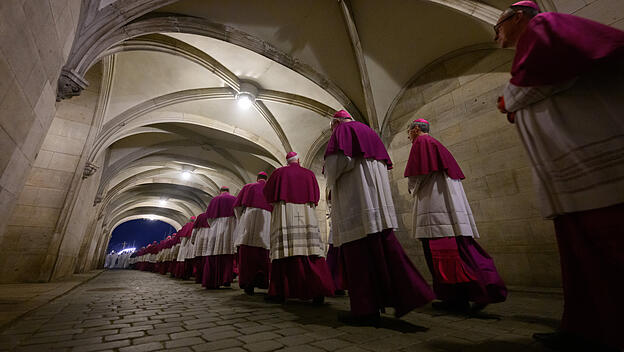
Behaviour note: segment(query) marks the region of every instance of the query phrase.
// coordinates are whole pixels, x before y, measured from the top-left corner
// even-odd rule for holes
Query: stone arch
[[[122,213],[118,214],[110,219],[110,221],[103,223],[103,227],[112,229],[121,223],[130,216],[137,216],[144,219],[146,214],[155,215],[162,218],[161,220],[170,223],[177,230],[188,221],[188,217],[180,212],[169,210],[165,208],[151,207],[143,207],[139,208],[134,208]],[[173,222],[178,226],[174,226]],[[167,219],[172,222],[164,220]]]
[[[321,132],[321,133],[313,143],[307,151],[302,161],[302,165],[308,169],[313,164],[314,160],[321,149],[326,145],[328,141],[331,136],[331,129],[327,129]]]
[[[137,185],[154,183],[150,181],[156,176],[162,175],[164,172],[175,171],[174,169],[168,168],[159,168],[145,171],[132,176],[123,180],[110,189],[107,193],[103,201],[102,211],[104,211],[111,200],[116,196],[123,193],[126,190]],[[206,181],[210,183],[211,188],[205,188],[199,184],[187,182],[182,182],[177,179],[164,177],[159,177],[159,183],[164,183],[167,179],[169,184],[191,187],[212,197],[218,194],[219,186],[207,176]]]
[[[472,0],[426,0],[426,1],[450,8],[452,9],[468,15],[488,24],[494,25],[501,13],[501,10],[486,4]]]
[[[164,195],[171,201],[178,200],[173,204],[169,203],[161,208],[176,210],[184,213],[188,216],[197,215],[198,211],[200,212],[207,207],[207,197],[202,197],[201,191],[191,191],[192,187],[184,185],[169,184],[165,185],[161,183],[148,183],[140,185],[134,185],[119,193],[113,196],[105,207],[107,214],[106,218],[115,216],[115,215],[136,207],[140,204],[146,203],[150,204],[159,199]],[[155,189],[157,189],[163,192],[159,192]],[[190,208],[198,208],[195,210]]]
[[[531,167],[516,130],[496,108],[496,101],[510,77],[509,72],[514,53],[508,50],[479,46],[465,48],[434,62],[416,75],[397,100],[383,131],[383,138],[394,164],[390,181],[399,222],[397,235],[421,272],[429,273],[419,244],[411,239],[413,197],[407,192],[407,181],[403,174],[411,146],[405,131],[408,122],[416,118],[425,118],[431,122],[431,135],[443,143],[452,153],[467,177],[462,181],[481,236],[479,242],[495,260],[500,274],[508,284],[526,284],[540,286],[556,285],[560,282],[557,250],[551,225],[540,217],[531,181]],[[545,266],[553,270],[534,270]],[[517,263],[524,263],[520,268]]]
[[[271,45],[249,34],[227,26],[210,22],[202,18],[164,14],[158,14],[134,21],[106,34],[100,41],[91,43],[89,47],[84,51],[84,59],[77,62],[71,69],[78,75],[84,75],[90,66],[97,62],[105,51],[117,44],[132,38],[149,34],[175,32],[200,35],[225,41],[255,52],[292,70],[311,80],[331,95],[343,106],[349,111],[354,118],[360,121],[365,121],[359,109],[337,85],[308,65],[296,60],[289,55],[280,51]]]
[[[145,36],[132,38],[117,44],[113,46],[101,54],[101,57],[112,55],[119,52],[136,51],[150,51],[166,53],[184,58],[205,68],[222,80],[237,93],[240,89],[240,81],[237,76],[216,60],[204,52],[180,40],[165,35],[157,34],[150,34]],[[318,101],[296,94],[264,89],[260,89],[256,98],[263,101],[268,101],[293,105],[312,111],[324,117],[331,117],[335,111],[330,107]]]
[[[101,154],[105,150],[116,141],[133,134],[132,129],[162,123],[182,123],[201,126],[232,134],[255,144],[262,150],[267,152],[275,161],[281,160],[283,152],[261,137],[253,133],[225,123],[206,117],[193,114],[183,113],[161,112],[153,112],[140,115],[139,114],[128,120],[125,120],[116,124],[106,124],[96,140],[90,153],[88,160],[93,163]]]
[[[121,225],[126,222],[133,220],[144,219],[144,215],[126,215],[126,216],[116,221],[113,227],[111,227],[110,233],[112,233],[116,227]],[[174,229],[179,230],[183,225],[172,219],[164,217],[157,217],[156,220],[159,220],[164,222],[172,226]]]
[[[123,170],[130,166],[145,166],[174,161],[185,162],[193,164],[202,164],[208,167],[213,167],[227,171],[231,174],[223,176],[237,179],[243,184],[248,181],[247,177],[232,169],[225,165],[204,160],[201,160],[176,154],[166,153],[171,147],[176,147],[183,146],[185,144],[175,143],[179,141],[172,141],[159,144],[130,153],[109,166],[101,179],[98,193],[102,193],[106,188],[112,179]],[[186,144],[195,146],[198,144],[192,143]]]
[[[451,52],[444,55],[431,62],[413,75],[410,79],[401,89],[392,102],[383,120],[384,122],[380,132],[383,137],[387,129],[390,119],[395,111],[398,103],[405,95],[408,89],[412,86],[427,73],[436,67],[453,58],[458,57],[473,52],[480,51],[503,50],[509,53],[512,51],[505,49],[499,49],[494,43],[484,43],[480,44],[468,46]],[[422,100],[421,106],[426,103]]]

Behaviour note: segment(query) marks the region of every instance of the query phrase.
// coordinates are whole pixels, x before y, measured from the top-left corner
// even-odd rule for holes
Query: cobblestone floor
[[[181,281],[157,274],[135,271],[107,271],[69,293],[35,310],[0,333],[0,350],[23,351],[154,351],[158,350],[252,352],[280,350],[285,351],[339,351],[346,352],[369,351],[547,351],[531,340],[531,333],[550,331],[557,326],[562,307],[561,296],[512,292],[507,302],[491,306],[485,310],[486,316],[478,318],[445,314],[433,310],[429,305],[411,313],[399,321],[388,314],[384,315],[381,328],[346,326],[336,320],[338,311],[348,310],[348,297],[328,298],[324,306],[318,307],[305,302],[289,301],[284,305],[267,304],[263,300],[265,290],[250,298],[236,287],[209,291],[190,281]]]

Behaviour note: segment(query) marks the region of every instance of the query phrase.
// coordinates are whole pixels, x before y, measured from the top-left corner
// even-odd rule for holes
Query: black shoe
[[[470,308],[470,305],[468,301],[437,301],[432,303],[432,307],[437,310],[462,313],[468,312]]]
[[[225,287],[231,287],[231,283],[229,282],[225,283],[222,285]]]
[[[285,298],[280,296],[265,296],[264,299],[264,301],[268,303],[272,303],[281,304],[285,302]]]
[[[252,296],[254,295],[254,287],[252,286],[250,287],[248,287],[244,289],[245,294]]]
[[[347,325],[356,326],[369,326],[378,327],[381,322],[381,318],[379,313],[372,314],[363,316],[355,316],[348,312],[339,312],[337,320]]]
[[[337,290],[334,292],[335,296],[344,296],[346,295],[346,291],[344,290]]]
[[[318,306],[323,305],[325,301],[325,297],[323,296],[317,296],[319,297],[315,297],[312,302],[313,304]]]
[[[481,312],[482,310],[488,306],[488,304],[486,303],[473,303],[471,307],[470,308],[470,313],[475,314]]]

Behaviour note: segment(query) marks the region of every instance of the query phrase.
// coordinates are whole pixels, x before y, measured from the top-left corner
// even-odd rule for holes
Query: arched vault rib
[[[114,196],[106,206],[102,207],[105,212],[104,221],[131,210],[135,208],[140,208],[148,206],[153,208],[166,209],[173,212],[177,212],[187,218],[201,212],[206,208],[208,201],[211,197],[207,194],[199,190],[187,185],[177,185],[157,183],[148,183],[150,184],[137,185],[133,186]],[[165,206],[157,206],[152,204],[159,201],[163,195],[170,198],[169,203]]]
[[[232,134],[252,142],[271,155],[277,161],[282,159],[282,153],[274,146],[262,138],[250,132],[207,117],[184,113],[162,112],[153,111],[177,103],[194,100],[199,100],[206,95],[199,91],[210,90],[207,95],[220,94],[213,90],[230,90],[226,88],[207,88],[205,89],[196,89],[169,94],[165,103],[152,100],[142,103],[119,115],[114,119],[106,123],[103,129],[98,136],[90,153],[88,160],[93,163],[103,151],[115,142],[120,139],[133,134],[132,130],[136,128],[159,123],[175,122],[186,123],[203,126]]]
[[[176,180],[180,178],[164,176],[167,174],[177,172],[178,170],[168,167],[158,167],[156,168],[137,173],[118,182],[106,192],[106,197],[104,198],[105,204],[110,198],[141,181],[156,178]],[[195,173],[189,181],[180,181],[173,183],[183,186],[189,186],[198,189],[198,191],[203,192],[211,196],[217,195],[219,191],[219,187],[217,183],[212,180],[209,176]],[[193,181],[193,179],[199,179],[203,184]],[[215,173],[224,178],[228,178],[216,172]],[[139,165],[140,166],[144,166],[147,164]],[[154,164],[148,164],[151,166]]]
[[[192,216],[195,212],[181,202],[176,203],[175,205],[169,204],[165,207],[157,205],[156,199],[151,197],[141,197],[141,198],[128,201],[118,204],[110,210],[111,214],[117,214],[137,208],[148,206],[161,208],[165,208],[170,210],[177,211],[183,214],[188,218],[188,217]]]
[[[314,160],[320,149],[327,145],[327,143],[332,133],[331,129],[327,129],[322,132],[312,144],[306,153],[304,159],[303,157],[302,165],[307,168],[310,168]]]
[[[236,93],[240,91],[240,81],[236,75],[211,56],[195,47],[175,38],[160,34],[150,34],[145,36],[133,38],[114,45],[100,55],[104,56],[126,51],[152,51],[165,53],[184,58],[205,68],[221,79]],[[286,151],[293,150],[281,126],[269,110],[261,101],[268,101],[289,104],[310,110],[324,117],[331,117],[335,111],[331,107],[312,99],[295,94],[270,90],[265,90],[260,87],[257,97],[256,109],[267,121],[277,135]]]
[[[115,44],[130,38],[150,33],[169,32],[178,32],[202,35],[226,41],[254,51],[298,72],[329,92],[359,120],[362,120],[361,113],[338,86],[306,64],[294,60],[291,56],[278,50],[270,44],[258,39],[251,35],[221,24],[212,23],[206,19],[165,14],[152,14],[139,19],[138,17],[165,5],[175,2],[175,0],[119,0],[114,5],[110,5],[99,11],[95,0],[87,6],[83,6],[84,18],[74,42],[63,72],[71,80],[75,81],[78,86],[85,84],[84,75],[105,51]],[[494,24],[501,10],[474,0],[423,0],[444,6],[463,13],[490,24]]]
[[[108,33],[98,41],[92,43],[80,64],[72,68],[77,75],[84,76],[90,66],[97,62],[104,52],[117,44],[135,37],[158,33],[175,32],[200,35],[228,42],[255,52],[292,70],[307,78],[329,93],[343,106],[347,109],[356,120],[365,121],[357,107],[337,85],[305,63],[294,59],[288,54],[282,52],[268,43],[248,34],[231,27],[214,23],[202,18],[164,14],[153,14],[127,24],[123,27]]]
[[[242,184],[246,184],[246,179],[236,173],[237,172],[222,164],[217,163],[202,159],[198,159],[175,154],[161,153],[167,151],[171,146],[170,142],[166,142],[149,149],[142,149],[129,154],[123,158],[106,168],[106,171],[102,178],[98,191],[98,195],[103,195],[111,180],[123,170],[131,166],[135,167],[140,166],[150,166],[161,161],[187,163],[195,165],[201,165],[212,168],[222,174],[224,178],[229,178],[233,180],[238,180]]]
[[[188,187],[195,190],[198,194],[202,192],[210,197],[212,197],[218,194],[218,188],[214,189],[214,188],[207,189],[196,183],[184,182],[180,181],[178,178],[158,177],[160,175],[164,172],[173,171],[169,168],[158,168],[160,169],[148,170],[132,176],[124,180],[109,190],[104,200],[103,205],[100,209],[100,214],[104,214],[110,202],[117,196],[136,186],[144,185],[148,185],[156,183],[163,184],[165,183],[182,187]],[[153,182],[155,177],[157,182]]]
[[[117,44],[102,54],[109,55],[123,51],[151,51],[167,53],[176,56],[180,56],[205,68],[213,73],[222,80],[237,94],[240,90],[240,82],[237,76],[216,60],[206,53],[184,42],[174,38],[159,34],[154,34],[133,39]],[[280,140],[284,149],[288,151],[292,149],[287,137],[279,123],[268,109],[260,102],[256,102],[254,106],[259,113],[265,118]],[[216,99],[223,99],[219,95]],[[234,99],[234,94],[229,97]],[[271,98],[270,94],[267,98]]]
[[[159,165],[143,163],[135,166],[157,166],[157,168],[148,170],[135,174],[120,181],[106,191],[106,196],[105,201],[126,188],[146,179],[150,179],[169,173],[179,171],[169,167],[158,167]],[[209,177],[201,174],[194,174],[192,178],[198,178],[205,184],[203,185],[189,181],[174,183],[181,185],[192,185],[192,187],[202,191],[212,196],[218,194],[219,190],[219,185]],[[171,179],[175,179],[172,176]]]
[[[495,43],[482,43],[480,44],[472,45],[460,48],[435,59],[413,75],[403,86],[396,96],[394,98],[388,109],[384,118],[380,133],[383,139],[386,129],[390,122],[393,113],[396,106],[405,93],[422,75],[430,70],[437,65],[452,58],[472,52],[483,50],[508,50],[506,49],[500,49]]]
[[[145,219],[144,213],[139,215],[127,215],[117,219],[115,222],[115,225],[109,233],[107,227],[103,227],[102,233],[107,235],[113,231],[116,227],[124,223],[132,220]],[[176,231],[180,229],[183,225],[172,219],[160,216],[156,216],[154,220],[162,221],[172,226]]]
[[[147,197],[179,199],[187,203],[196,208],[203,209],[207,207],[209,201],[213,196],[188,184],[167,184],[156,182],[153,183],[137,184],[127,188],[112,197],[107,206],[114,207],[138,197]]]
[[[500,9],[491,6],[474,0],[427,0],[427,1],[447,7],[476,18],[481,21],[491,25],[495,25],[501,13]]]
[[[204,88],[182,91],[164,95],[133,106],[106,123],[97,137],[88,159],[91,163],[98,157],[100,153],[118,139],[111,140],[112,136],[116,134],[120,134],[128,130],[127,125],[139,118],[151,112],[164,107],[184,102],[205,99],[228,99],[233,97],[234,91],[229,88]],[[141,127],[146,125],[136,126]]]
[[[155,215],[172,221],[177,224],[177,227],[173,225],[176,230],[179,230],[181,226],[188,221],[188,217],[180,212],[169,209],[156,207],[137,207],[139,208],[134,208],[119,214],[115,214],[111,216],[109,221],[103,221],[103,227],[111,228],[113,229],[127,218],[134,216],[139,216],[144,219],[148,215]]]
[[[206,209],[209,197],[201,191],[188,186],[155,183],[150,184],[136,185],[115,196],[111,200],[106,206],[106,213],[111,214],[117,214],[144,203],[156,206],[163,197],[168,198],[166,206],[158,206],[166,208],[175,208],[188,216],[196,215]]]
[[[252,180],[248,173],[240,162],[233,155],[229,150],[219,147],[218,144],[201,134],[184,127],[170,124],[168,124],[159,126],[162,130],[174,133],[184,137],[202,146],[202,148],[212,148],[220,154],[226,156],[231,162],[232,166],[240,177],[247,183],[252,182]]]
[[[236,92],[240,91],[240,82],[237,76],[214,58],[201,50],[181,40],[165,35],[155,33],[139,37],[132,38],[114,45],[101,53],[99,59],[103,57],[121,52],[136,51],[151,51],[165,53],[184,58],[205,68],[214,74]]]
[[[112,178],[112,177],[128,167],[137,165],[135,163],[141,159],[154,155],[159,154],[161,155],[160,161],[166,159],[170,161],[178,160],[184,156],[166,152],[176,147],[201,146],[195,142],[189,141],[169,141],[145,147],[133,152],[131,152],[107,167],[101,181],[101,187],[106,185]],[[193,158],[193,160],[200,163],[199,165],[205,164],[207,166],[213,167],[225,170],[229,172],[244,183],[245,179],[242,175],[238,175],[236,171],[231,169],[225,165]]]
[[[233,89],[221,87],[217,88],[202,88],[190,89],[167,94],[148,100],[128,109],[106,123],[98,136],[88,160],[94,160],[103,148],[103,141],[115,133],[119,133],[125,126],[134,120],[153,111],[184,102],[207,100],[234,99],[235,94]],[[324,117],[330,117],[335,112],[332,108],[314,100],[299,95],[283,92],[268,90],[261,90],[254,105],[257,111],[264,117],[280,140],[285,151],[291,151],[292,147],[280,124],[262,101],[269,101],[288,104],[308,109]]]
[[[99,5],[100,1],[94,0],[90,1],[85,1],[86,6],[82,6],[81,11],[81,21],[69,56],[67,60],[66,69],[72,70],[82,76],[86,73],[93,63],[89,61],[89,57],[94,47],[104,38],[108,37],[117,30],[125,25],[141,16],[166,5],[176,2],[178,0],[119,0],[99,10]]]

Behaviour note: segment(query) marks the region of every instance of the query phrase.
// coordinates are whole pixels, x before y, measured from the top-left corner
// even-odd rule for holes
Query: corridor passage
[[[253,296],[247,296],[234,284],[232,288],[208,291],[192,281],[182,281],[153,273],[128,270],[107,271],[63,296],[26,315],[0,333],[0,351],[155,351],[159,350],[255,352],[279,350],[286,351],[341,351],[345,352],[372,351],[547,351],[531,339],[532,333],[552,331],[557,325],[562,309],[561,296],[511,292],[507,302],[487,307],[484,316],[474,317],[450,315],[434,311],[430,305],[409,314],[400,321],[385,313],[380,328],[346,326],[336,320],[337,312],[348,310],[348,297],[328,298],[324,306],[314,306],[308,302],[289,301],[284,305],[264,303],[265,292],[260,291]]]

